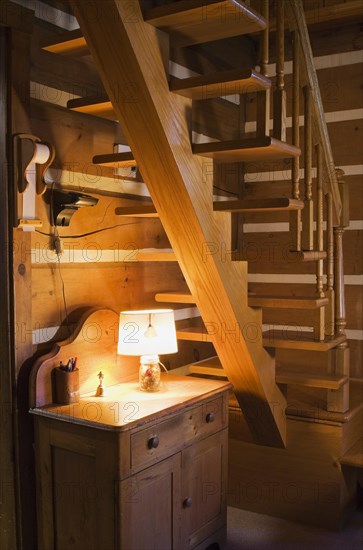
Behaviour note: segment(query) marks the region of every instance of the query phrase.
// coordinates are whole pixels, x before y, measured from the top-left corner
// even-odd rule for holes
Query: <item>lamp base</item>
[[[139,380],[139,385],[141,390],[151,392],[155,392],[160,390],[160,376],[161,372],[160,368],[159,355],[145,355],[140,357]]]

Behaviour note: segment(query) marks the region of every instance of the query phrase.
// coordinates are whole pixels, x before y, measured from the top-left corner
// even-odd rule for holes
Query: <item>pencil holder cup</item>
[[[69,372],[63,370],[59,368],[55,368],[55,393],[56,403],[61,404],[69,404],[74,403],[79,401],[79,369]]]

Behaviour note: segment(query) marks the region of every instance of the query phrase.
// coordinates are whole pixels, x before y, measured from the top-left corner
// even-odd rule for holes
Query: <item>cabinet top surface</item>
[[[203,400],[232,388],[229,382],[162,374],[161,390],[153,393],[143,391],[139,389],[137,380],[119,384],[106,388],[106,394],[102,397],[95,397],[94,392],[81,395],[80,402],[68,405],[60,405],[54,404],[29,410],[32,414],[62,421],[108,430],[124,431],[138,426],[150,421],[171,415]]]

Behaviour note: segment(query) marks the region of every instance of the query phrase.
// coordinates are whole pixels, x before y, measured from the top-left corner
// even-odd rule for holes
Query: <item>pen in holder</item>
[[[56,402],[60,404],[69,404],[74,403],[79,401],[79,369],[77,369],[70,371],[63,370],[63,369],[59,367],[55,369],[55,392]]]

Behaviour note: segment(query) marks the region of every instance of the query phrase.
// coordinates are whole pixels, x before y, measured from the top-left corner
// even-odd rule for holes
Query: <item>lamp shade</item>
[[[118,346],[118,354],[130,356],[155,355],[159,355],[173,353],[177,352],[177,343],[173,309],[156,309],[154,310],[123,311],[120,314]]]

